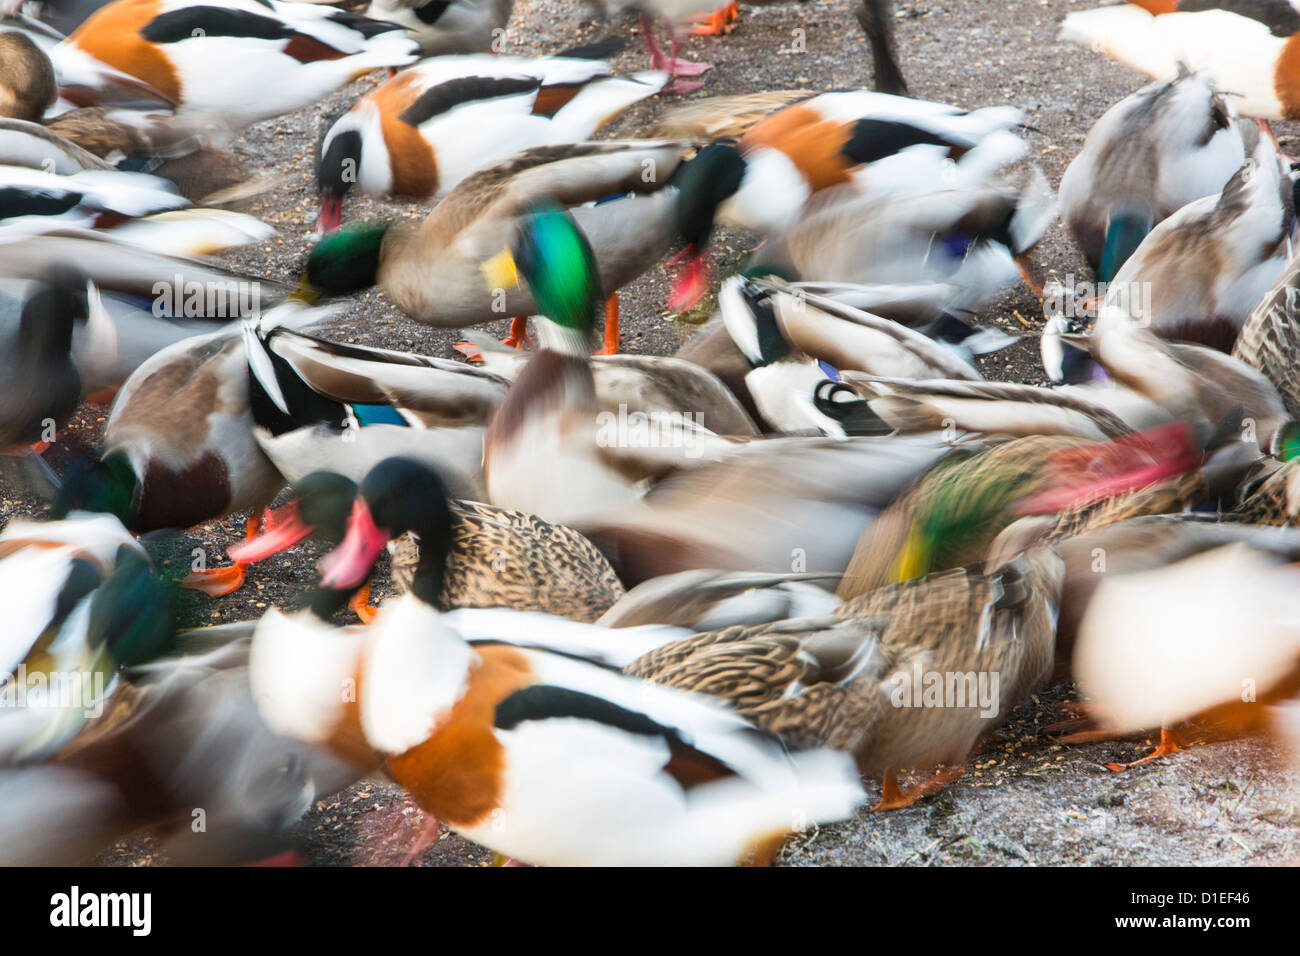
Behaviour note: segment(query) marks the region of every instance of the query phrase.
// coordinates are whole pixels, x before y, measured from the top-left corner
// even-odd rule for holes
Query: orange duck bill
[[[709,290],[711,279],[708,249],[698,249],[693,245],[689,245],[665,263],[669,268],[677,271],[666,305],[670,311],[681,312],[694,306]]]
[[[265,559],[296,545],[310,537],[316,531],[315,526],[307,523],[301,518],[298,501],[294,500],[267,514],[264,520],[265,531],[256,537],[248,539],[227,549],[228,555],[236,562],[251,564]]]
[[[351,590],[361,586],[366,580],[377,558],[391,537],[390,532],[377,526],[366,503],[359,497],[354,503],[343,541],[332,551],[319,560],[317,567],[320,573],[322,586],[339,590]]]

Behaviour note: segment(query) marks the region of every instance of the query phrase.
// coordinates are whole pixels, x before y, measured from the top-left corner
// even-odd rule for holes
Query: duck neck
[[[587,335],[580,329],[560,324],[544,317],[538,317],[537,330],[541,348],[563,355],[586,361],[589,352]]]
[[[442,598],[447,560],[447,554],[444,548],[428,547],[421,547],[419,559],[412,577],[409,590],[411,594],[430,606],[440,610],[447,610]]]

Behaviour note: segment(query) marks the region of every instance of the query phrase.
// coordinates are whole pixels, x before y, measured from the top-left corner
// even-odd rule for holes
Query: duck
[[[890,321],[917,330],[946,348],[959,362],[972,367],[976,357],[993,353],[1014,343],[1017,339],[995,327],[978,325],[956,303],[967,294],[959,286],[946,282],[891,283],[821,282],[795,279],[778,265],[747,267],[740,277],[728,277],[719,289],[717,312],[675,352],[675,357],[707,369],[728,387],[762,430],[768,432],[812,427],[836,435],[844,428],[877,429],[884,424],[838,379],[838,369],[830,362],[814,378],[811,396],[805,390],[792,405],[774,394],[767,402],[779,421],[787,413],[807,410],[810,396],[814,412],[810,421],[801,417],[779,427],[759,410],[747,379],[757,365],[764,365],[779,352],[779,344],[760,335],[759,349],[751,345],[758,330],[749,327],[766,313],[762,303],[770,297],[761,291],[752,304],[749,295],[734,296],[733,290],[749,288],[754,282],[787,284],[794,298],[807,304],[810,296],[822,297],[834,304],[827,307],[833,313],[844,307],[854,320],[869,313],[868,323]],[[732,326],[739,321],[742,333],[733,337]],[[800,315],[801,319],[824,313],[824,309]],[[750,341],[751,347],[743,349],[736,342]],[[844,326],[832,324],[821,334]],[[894,335],[900,334],[890,325],[885,326]],[[853,405],[842,399],[854,397]],[[789,352],[791,362],[799,356]]]
[[[26,33],[15,31],[0,32],[0,89],[0,115],[38,124],[57,98],[58,89],[53,67],[48,58]]]
[[[261,560],[317,533],[335,547],[320,561],[322,594],[310,607],[325,620],[344,596],[367,624],[373,619],[367,582],[385,545],[392,553],[392,577],[398,593],[409,593],[439,609],[501,607],[539,611],[581,621],[593,621],[621,597],[624,589],[604,556],[578,532],[524,513],[452,498],[439,473],[410,457],[392,457],[373,467],[359,486],[335,472],[314,472],[293,484],[294,501],[267,516],[268,532],[232,550],[231,557],[248,563]]]
[[[673,176],[677,190],[677,231],[685,247],[670,304],[678,312],[696,302],[708,287],[706,246],[715,222],[768,234],[787,231],[801,222],[811,200],[826,190],[860,181],[870,195],[942,184],[953,165],[948,159],[960,157],[990,139],[975,165],[990,164],[994,169],[1023,155],[1025,144],[1010,131],[1023,121],[1023,113],[1014,107],[995,107],[969,112],[944,104],[861,90],[818,94],[780,108],[756,124],[735,141],[716,141],[704,147]]]
[[[107,65],[164,93],[182,113],[202,117],[233,130],[316,103],[338,87],[372,70],[410,65],[418,58],[418,45],[400,27],[327,6],[272,0],[114,0],[93,13],[50,53],[56,70],[69,71],[88,62]],[[239,70],[230,70],[231,56],[238,57]]]
[[[846,189],[831,191],[792,228],[768,238],[745,265],[747,274],[834,285],[848,283],[864,287],[855,294],[838,295],[845,303],[910,326],[924,326],[954,315],[981,313],[1010,286],[1023,280],[1036,295],[1043,288],[1035,273],[1031,253],[1055,218],[1056,198],[1040,169],[1033,169],[1018,189],[989,178],[997,163],[980,164],[980,146],[965,155],[955,166],[966,171],[955,181],[873,195]]]
[[[217,149],[199,124],[177,118],[174,114],[90,107],[65,112],[44,125],[17,119],[0,119],[0,166],[18,166],[66,177],[89,171],[110,172],[116,169],[132,173],[145,169],[160,180],[168,180],[184,199],[204,206],[229,205],[245,201],[266,188],[266,180],[250,176],[230,155]]]
[[[990,560],[880,588],[845,602],[826,616],[785,620],[753,627],[737,626],[695,635],[658,647],[624,668],[625,674],[726,701],[734,711],[795,747],[828,746],[854,755],[860,773],[883,778],[877,811],[903,809],[957,781],[976,739],[1005,721],[1011,709],[1047,680],[1052,668],[1055,622],[1064,565],[1048,548],[1011,557],[990,549]],[[998,689],[965,684],[959,697],[932,705],[945,691],[933,683],[934,674],[998,674]],[[931,773],[906,791],[899,786],[898,773],[908,767]],[[929,694],[931,706],[920,706]]]
[[[1291,357],[1300,340],[1300,315],[1296,311],[1297,299],[1295,290],[1300,269],[1300,261],[1292,259],[1267,294],[1260,299],[1243,326],[1232,348],[1231,356],[1263,374],[1276,389],[1289,414],[1300,418],[1300,384],[1291,372]]]
[[[92,227],[120,222],[122,217],[133,218],[184,207],[190,204],[177,194],[171,184],[151,175],[113,170],[89,170],[62,176],[40,170],[16,166],[0,167],[0,185],[9,199],[0,217],[0,239],[70,226]]]
[[[608,415],[598,409],[586,346],[600,289],[594,252],[575,222],[561,208],[538,209],[516,237],[500,266],[528,282],[541,310],[541,348],[534,352],[491,422],[484,443],[484,468],[490,503],[537,514],[546,520],[575,527],[602,549],[627,587],[659,574],[702,567],[730,570],[789,571],[792,555],[818,573],[842,570],[855,535],[900,483],[940,452],[938,437],[845,442],[739,438],[716,434],[691,417]],[[550,463],[544,475],[531,465],[540,456]]]
[[[1241,121],[1229,97],[1215,89],[1206,77],[1183,70],[1173,81],[1150,83],[1110,107],[1089,131],[1080,151],[1067,168],[1058,190],[1061,216],[1099,282],[1109,282],[1151,229],[1190,202],[1219,193],[1254,150],[1260,134],[1255,124]]]
[[[834,417],[837,409],[817,401],[823,382],[837,380],[839,368],[902,377],[983,380],[981,376],[962,355],[917,331],[776,279],[754,279],[736,275],[725,280],[717,298],[724,325],[752,368],[743,379],[763,421],[775,430],[788,433],[814,428],[825,434],[844,436],[844,422]]]
[[[1133,5],[1141,8],[1153,16],[1159,16],[1176,13],[1193,13],[1208,10],[1228,10],[1241,16],[1256,20],[1266,25],[1275,36],[1286,37],[1300,31],[1300,13],[1289,0],[1260,0],[1250,3],[1216,3],[1211,0],[1133,0]]]
[[[1058,390],[1105,404],[1136,428],[1155,421],[1151,413],[1158,408],[1164,416],[1194,421],[1203,438],[1239,415],[1241,428],[1238,437],[1257,446],[1261,454],[1274,454],[1292,425],[1288,410],[1279,390],[1264,374],[1241,360],[1204,345],[1164,341],[1121,310],[1103,306],[1092,336],[1067,336],[1072,380],[1086,383]]]
[[[134,532],[189,527],[239,511],[252,511],[247,530],[252,537],[261,526],[261,513],[285,484],[284,478],[260,449],[254,437],[242,327],[232,323],[216,332],[185,338],[155,353],[135,370],[115,396],[97,455],[76,463],[50,509],[57,517],[79,508],[113,514]],[[240,588],[246,569],[237,564],[227,567],[208,567],[192,572],[185,583],[215,597]],[[307,327],[330,318],[331,311],[288,301],[264,314],[261,321]]]
[[[682,23],[700,18],[699,26],[706,28],[716,10],[736,8],[730,3],[719,5],[713,0],[602,0],[600,5],[609,13],[620,13],[629,9],[635,10],[639,18],[639,30],[649,58],[651,69],[666,71],[673,80],[666,91],[684,94],[696,91],[704,85],[702,81],[694,79],[712,69],[712,63],[682,59],[679,55],[682,35]],[[670,35],[670,50],[665,52],[655,36],[655,20],[666,24]]]
[[[1234,539],[1168,563],[1127,573],[1102,575],[1081,616],[1073,663],[1081,691],[1090,697],[1089,714],[1106,725],[1101,735],[1130,733],[1160,726],[1160,743],[1150,754],[1132,762],[1107,764],[1113,771],[1143,765],[1183,747],[1176,726],[1195,717],[1223,730],[1238,732],[1269,725],[1272,706],[1292,700],[1300,690],[1295,627],[1289,622],[1296,584],[1294,538],[1290,538],[1291,553],[1278,554],[1277,529],[1268,529],[1271,547]],[[1141,694],[1133,695],[1136,674],[1141,674]]]
[[[180,631],[169,655],[130,667],[78,735],[43,762],[0,770],[0,788],[8,810],[0,826],[3,843],[0,858],[6,865],[72,865],[86,863],[119,841],[146,829],[160,857],[173,865],[231,865],[293,862],[298,823],[315,802],[353,783],[365,771],[304,744],[274,735],[261,719],[251,696],[247,666],[249,641],[255,621]]]
[[[1198,440],[1207,447],[1228,437],[1245,439],[1261,453],[1270,453],[1277,436],[1287,430],[1290,419],[1278,392],[1262,374],[1230,356],[1204,346],[1165,342],[1124,312],[1104,306],[1092,336],[1067,336],[1050,327],[1043,344],[1045,367],[1053,368],[1049,339],[1065,340],[1070,349],[1070,381],[1083,383],[1050,388],[1014,383],[888,380],[845,371],[841,376],[888,424],[909,432],[946,426],[954,436],[960,431],[1020,436],[1054,434],[1098,440],[1179,420],[1190,422]]]
[[[379,284],[390,301],[415,321],[440,327],[459,328],[513,316],[510,345],[524,342],[527,317],[537,311],[532,296],[512,283],[485,284],[482,266],[510,242],[521,220],[536,203],[556,200],[571,210],[596,251],[607,298],[662,258],[672,246],[670,176],[685,156],[686,144],[662,141],[610,142],[535,147],[465,178],[414,230],[381,222],[357,223],[322,238],[310,251],[303,276],[311,294],[338,296]],[[618,345],[617,299],[607,303],[604,351],[613,353]]]
[[[490,622],[518,612],[461,610],[457,622],[409,594],[386,603],[368,628],[338,631],[313,618],[270,611],[257,624],[250,657],[252,687],[263,718],[274,731],[292,738],[380,756],[385,770],[420,806],[462,836],[504,855],[538,865],[722,865],[770,862],[797,819],[820,823],[846,818],[862,799],[862,788],[848,758],[824,749],[793,755],[742,718],[703,698],[621,675],[565,640],[565,633],[594,626],[528,615],[530,639],[524,644],[504,638],[467,640],[457,623],[486,613]],[[344,704],[336,688],[355,679],[356,701]],[[296,663],[306,651],[318,664],[307,677]]]
[[[1183,68],[1204,74],[1216,88],[1235,93],[1238,109],[1245,115],[1266,121],[1300,118],[1300,88],[1296,84],[1293,64],[1286,52],[1296,13],[1277,15],[1284,2],[1204,9],[1189,11],[1163,0],[1142,0],[1138,2],[1068,13],[1061,27],[1060,38],[1094,50],[1164,83],[1175,79]]]
[[[1120,400],[1138,407],[1135,412],[1091,391],[1041,388],[1017,383],[960,381],[943,379],[915,380],[876,377],[849,371],[840,373],[840,380],[852,388],[885,423],[904,433],[924,433],[945,427],[954,438],[966,433],[1028,437],[1034,435],[1062,435],[1094,440],[1122,437],[1132,431],[1138,415],[1150,415],[1153,422],[1164,416],[1145,399],[1126,392]],[[1136,424],[1147,424],[1145,417]]]
[[[1239,448],[1232,446],[1209,468],[1186,423],[1175,423],[1108,442],[1089,442],[1073,437],[1041,435],[955,449],[926,472],[864,531],[837,591],[847,600],[891,583],[961,566],[983,554],[999,534],[1024,514],[1051,514],[1056,522],[1040,532],[1042,542],[1151,510],[1179,511],[1228,492],[1247,467]]]
[[[528,147],[586,141],[597,129],[631,105],[660,91],[667,82],[667,74],[646,72],[625,78],[612,76],[608,62],[598,58],[607,47],[599,46],[538,58],[509,57],[492,55],[441,56],[415,64],[364,96],[329,128],[321,143],[318,178],[321,206],[317,227],[324,233],[339,227],[343,199],[354,183],[366,194],[435,198],[444,196],[471,173]]]
[[[1250,524],[1266,526],[1288,526],[1295,524],[1300,512],[1300,468],[1294,463],[1295,451],[1300,448],[1300,435],[1293,435],[1288,450],[1290,454],[1284,462],[1271,462],[1249,481],[1243,483],[1240,502],[1232,510],[1233,517]]]
[[[743,402],[712,370],[678,356],[624,354],[592,355],[589,363],[594,381],[596,402],[601,412],[618,415],[623,405],[625,415],[635,411],[652,415],[671,415],[687,408],[697,410],[715,434],[733,437],[755,437],[760,431]],[[484,368],[512,383],[518,378],[531,358],[526,351],[507,347],[482,333],[470,329],[466,336]]]
[[[33,281],[74,261],[84,278],[79,284],[79,320],[73,323],[71,357],[81,380],[81,395],[107,405],[116,391],[143,362],[163,348],[190,337],[226,329],[232,320],[262,305],[261,293],[272,299],[276,283],[244,276],[195,259],[158,254],[123,242],[112,232],[64,229],[57,235],[42,235],[0,245],[0,343],[16,343],[23,310]],[[214,247],[203,235],[210,225],[221,232],[224,224],[204,217],[203,221],[139,221],[140,225],[158,229],[157,240],[176,247],[192,241],[198,253]],[[236,229],[243,226],[242,217],[234,222]]]
[[[497,375],[459,362],[333,342],[251,316],[244,321],[244,352],[248,362],[249,406],[256,443],[290,482],[318,470],[332,470],[359,483],[376,464],[399,453],[436,467],[458,498],[484,498],[482,444],[488,421],[504,399],[509,385]]]
[[[425,0],[407,3],[396,0],[371,0],[365,11],[365,16],[381,21],[400,24],[419,45],[421,53],[427,57],[456,54],[498,52],[505,34],[505,28],[513,9],[513,0]]]
[[[30,169],[41,169],[59,176],[69,176],[88,170],[110,170],[112,165],[39,123],[20,119],[0,119],[0,165],[24,167]],[[42,159],[48,160],[42,168]],[[1,39],[9,34],[0,34]]]
[[[798,572],[776,573],[734,571],[700,568],[649,578],[623,594],[594,622],[601,626],[620,629],[654,624],[681,627],[697,632],[718,630],[738,625],[751,626],[796,618],[820,617],[831,613],[841,602],[826,586],[838,583],[839,575]]]
[[[537,206],[491,265],[504,278],[499,282],[489,274],[488,283],[526,282],[539,310],[540,347],[529,359],[489,424],[483,445],[483,463],[489,502],[538,514],[548,520],[566,524],[569,515],[630,502],[639,497],[638,484],[675,468],[692,467],[725,456],[742,441],[713,433],[692,414],[673,413],[652,417],[641,412],[635,419],[625,407],[617,416],[599,410],[588,352],[602,289],[596,252],[574,217],[559,205]],[[540,459],[550,462],[544,476],[528,464]]]
[[[39,58],[33,55],[30,46],[23,45],[18,63],[25,63],[33,75],[45,73],[42,57],[54,74],[57,96],[52,103],[42,104],[43,92],[23,107],[30,112],[40,106],[46,118],[53,118],[76,108],[97,106],[135,110],[170,110],[176,106],[175,100],[133,76],[92,58],[55,54],[66,39],[65,34],[46,22],[19,13],[2,13],[0,17],[0,34],[18,34],[27,38],[41,54]]]
[[[42,451],[56,436],[57,431],[76,409],[82,392],[81,378],[72,355],[73,329],[78,321],[89,323],[95,297],[92,285],[88,293],[85,277],[71,266],[49,268],[33,285],[22,304],[18,327],[10,349],[0,355],[0,377],[6,383],[0,397],[0,451],[15,446]]]
[[[1229,352],[1252,309],[1280,276],[1287,262],[1289,238],[1295,219],[1297,175],[1283,170],[1273,145],[1261,136],[1254,153],[1229,180],[1220,194],[1204,197],[1186,205],[1151,230],[1117,272],[1107,289],[1104,304],[1124,312],[1165,339],[1195,342]],[[1189,273],[1184,266],[1191,258],[1203,266]]]
[[[145,662],[169,650],[174,638],[175,601],[171,590],[154,565],[148,550],[112,516],[73,512],[65,520],[49,522],[13,519],[0,534],[0,588],[14,613],[5,631],[0,667],[13,693],[21,694],[0,720],[0,760],[5,766],[46,758],[72,739],[99,709],[116,684],[119,668]],[[63,675],[67,683],[53,684],[54,675]]]
[[[258,444],[291,482],[314,470],[332,470],[359,482],[373,465],[394,454],[417,458],[438,469],[459,499],[483,499],[482,444],[486,429],[529,357],[483,337],[474,337],[487,360],[481,368],[438,358],[344,344],[279,326],[265,327],[250,319],[245,328],[246,350],[250,358],[251,405]],[[621,414],[671,415],[686,407],[697,408],[728,435],[753,436],[757,431],[727,389],[704,370],[669,358],[613,355],[591,363],[599,414],[617,417]]]

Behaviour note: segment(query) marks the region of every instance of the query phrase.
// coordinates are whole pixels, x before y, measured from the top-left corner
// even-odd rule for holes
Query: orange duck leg
[[[912,786],[905,791],[900,788],[897,779],[897,772],[893,769],[888,769],[883,776],[881,800],[872,808],[873,812],[905,808],[943,789],[964,775],[966,766],[962,765],[945,767],[937,771],[929,778]]]
[[[228,566],[190,572],[183,580],[182,584],[186,587],[202,591],[212,597],[219,597],[232,593],[240,588],[243,584],[247,567],[247,563],[235,562]],[[256,537],[262,527],[263,519],[260,514],[253,514],[246,523],[245,542]]]

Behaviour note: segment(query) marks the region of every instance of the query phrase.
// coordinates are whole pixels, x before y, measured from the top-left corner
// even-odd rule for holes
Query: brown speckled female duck
[[[721,697],[746,718],[798,748],[825,745],[853,752],[863,773],[883,774],[883,792],[876,810],[906,807],[958,778],[975,739],[1004,721],[1012,708],[1048,676],[1052,667],[1055,615],[1064,567],[1052,552],[1040,549],[1010,559],[944,572],[882,588],[843,604],[831,616],[783,621],[757,627],[737,627],[696,635],[652,651],[625,668],[625,673],[679,688]],[[903,768],[926,769],[947,766],[905,792],[898,787],[897,772]],[[962,694],[961,701],[933,698],[945,689]],[[974,683],[953,680],[954,675],[973,675]]]

